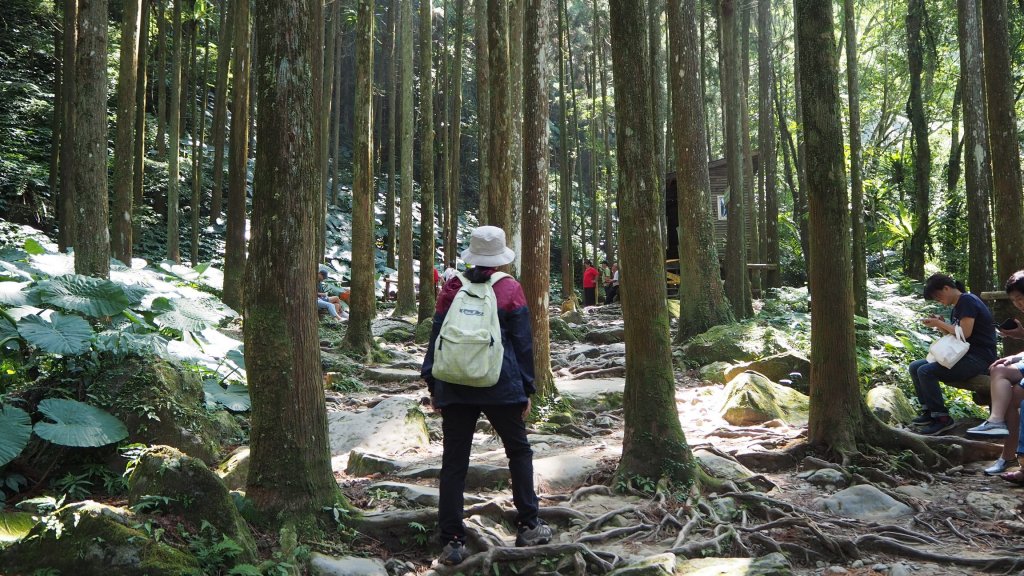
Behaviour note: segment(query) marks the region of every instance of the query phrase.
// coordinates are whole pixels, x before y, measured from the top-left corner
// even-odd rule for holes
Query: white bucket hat
[[[506,246],[506,239],[504,231],[500,228],[493,226],[482,226],[473,230],[468,248],[461,253],[462,259],[467,263],[475,266],[496,267],[511,263],[515,258],[515,252]]]

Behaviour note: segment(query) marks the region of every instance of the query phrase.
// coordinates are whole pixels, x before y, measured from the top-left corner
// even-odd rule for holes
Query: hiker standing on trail
[[[533,482],[533,453],[527,438],[525,420],[531,409],[530,395],[535,392],[532,341],[529,312],[522,287],[516,279],[496,269],[514,261],[515,253],[507,247],[504,230],[491,226],[482,226],[473,230],[468,249],[462,252],[462,259],[473,267],[445,284],[437,301],[430,341],[421,372],[430,392],[432,407],[442,416],[443,448],[438,515],[438,523],[443,549],[437,561],[446,565],[460,564],[467,556],[463,515],[465,482],[476,423],[482,412],[502,440],[509,463],[514,504],[516,508],[517,546],[533,546],[550,542],[552,529],[539,518],[539,505]]]
[[[594,306],[597,302],[596,298],[597,282],[599,273],[590,260],[584,260],[583,282],[584,300],[584,306]]]

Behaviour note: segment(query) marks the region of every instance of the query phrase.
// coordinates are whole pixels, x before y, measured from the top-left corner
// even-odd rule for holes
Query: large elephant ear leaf
[[[120,441],[128,436],[127,428],[119,419],[100,409],[84,403],[72,400],[50,398],[39,402],[38,410],[53,422],[41,421],[35,424],[34,431],[38,436],[55,444],[76,447],[97,447]]]
[[[206,402],[208,406],[216,404],[220,404],[232,412],[244,412],[251,409],[251,400],[247,386],[234,384],[230,385],[225,389],[216,381],[208,380],[204,382],[204,391],[206,395]]]
[[[80,275],[64,275],[39,284],[34,290],[43,303],[95,317],[114,316],[133,304],[121,286],[108,280]]]
[[[28,413],[16,407],[7,405],[0,405],[0,466],[5,465],[19,455],[28,443],[32,430],[31,421]]]
[[[212,299],[193,300],[181,298],[159,298],[153,302],[153,310],[166,310],[154,318],[154,322],[160,327],[173,329],[181,331],[199,332],[212,326],[230,314],[225,311],[219,310]]]
[[[94,333],[88,322],[76,315],[62,315],[56,312],[51,314],[49,321],[35,314],[28,315],[20,319],[17,324],[18,330],[22,337],[30,344],[40,348],[43,352],[56,354],[71,355],[83,353],[89,350]]]
[[[26,282],[0,281],[0,305],[13,306],[24,306],[32,303],[24,289],[30,284]]]
[[[37,522],[32,513],[9,511],[0,511],[0,546],[13,543],[28,535]]]

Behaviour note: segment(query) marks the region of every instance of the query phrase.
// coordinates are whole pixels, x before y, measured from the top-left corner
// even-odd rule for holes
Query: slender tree
[[[531,240],[524,244],[522,258],[522,285],[529,305],[533,337],[536,396],[542,401],[553,397],[556,391],[550,364],[550,331],[548,313],[550,274],[550,236],[548,172],[549,165],[548,124],[549,113],[548,80],[550,72],[550,16],[548,0],[526,0],[524,20],[523,83],[524,109],[532,111],[524,118],[523,135],[523,156],[524,176],[522,229],[524,237]]]
[[[666,125],[664,104],[666,100],[665,91],[665,72],[662,45],[662,15],[665,10],[665,0],[647,0],[648,6],[648,25],[647,29],[648,49],[652,79],[651,86],[652,112],[651,119],[654,129],[655,174],[658,192],[664,206],[664,196],[665,192],[663,184],[666,163],[665,154],[665,141]],[[663,245],[667,243],[667,222],[665,210],[661,210],[659,228]]]
[[[74,161],[78,142],[76,135],[76,111],[78,107],[76,44],[77,40],[78,0],[63,0],[63,13],[62,66],[64,71],[62,79],[62,133],[59,170],[60,174],[59,208],[58,219],[59,224],[58,247],[62,252],[75,244],[75,184],[78,167]]]
[[[51,144],[48,178],[48,188],[54,197],[58,214],[60,210],[59,179],[60,155],[63,125],[63,111],[64,105],[62,89],[64,66],[61,60],[62,54],[62,30],[58,27],[54,27],[53,32],[54,49],[53,53],[54,63],[54,80],[53,85],[54,103],[50,120],[51,132]],[[62,9],[60,2],[54,2],[54,9],[56,13]],[[71,70],[71,74],[75,73]]]
[[[250,42],[249,3],[245,1],[236,1],[232,10],[233,21],[232,26],[233,53],[232,74],[234,81],[232,92],[232,124],[230,138],[228,177],[227,219],[223,301],[236,310],[242,309],[244,288],[243,277],[246,265],[246,241],[245,237],[246,219],[247,173],[249,145]]]
[[[452,124],[451,131],[450,176],[448,180],[447,207],[447,229],[444,252],[446,261],[454,263],[457,251],[458,218],[459,198],[461,194],[461,123],[463,97],[462,74],[465,31],[464,15],[466,0],[456,0],[454,48],[455,52],[452,74],[451,118]]]
[[[170,90],[168,133],[168,149],[167,153],[168,165],[167,214],[167,258],[180,263],[179,224],[179,200],[180,188],[179,177],[180,145],[182,42],[183,44],[181,4],[183,0],[172,0],[173,4],[172,12],[173,44],[170,71],[171,81]]]
[[[335,37],[334,72],[334,89],[332,98],[331,117],[328,142],[329,148],[329,154],[332,159],[330,169],[331,175],[328,201],[331,206],[336,205],[338,193],[340,189],[340,127],[342,120],[342,99],[345,83],[342,75],[343,71],[344,37],[342,24],[344,13],[340,2],[336,2],[334,25],[332,33]]]
[[[319,353],[316,310],[311,299],[294,296],[313,293],[321,247],[317,242],[323,191],[318,141],[323,123],[319,115],[322,95],[318,53],[322,51],[323,25],[320,0],[283,0],[262,5],[256,24],[258,74],[262,77],[258,90],[258,145],[254,176],[251,255],[246,272],[244,339],[249,358],[247,373],[252,400],[251,460],[246,494],[260,511],[283,522],[297,518],[308,521],[340,497],[331,467],[327,421]]]
[[[1011,75],[1007,4],[1004,0],[982,0],[984,63],[988,111],[988,121],[993,180],[993,211],[996,246],[996,273],[999,278],[1007,278],[1013,272],[1021,268],[1024,260],[1024,230],[1020,225],[1024,218],[1021,195],[1020,147],[1017,139],[1014,83]]]
[[[764,211],[764,262],[776,265],[775,269],[768,269],[766,277],[766,288],[778,288],[781,284],[779,269],[778,206],[776,133],[773,118],[774,70],[771,60],[773,41],[771,2],[766,1],[758,3],[758,28],[759,34],[758,47],[759,113],[759,125],[758,129],[761,167],[760,174],[762,204]]]
[[[961,70],[982,72],[963,74],[964,90],[963,99],[965,143],[965,175],[968,221],[968,275],[969,287],[973,292],[980,293],[992,288],[993,267],[992,254],[992,225],[990,207],[992,180],[984,89],[984,66],[978,17],[978,0],[958,0],[958,21],[960,62]]]
[[[167,86],[167,44],[168,34],[167,29],[166,6],[174,0],[156,0],[157,10],[157,47],[156,62],[157,70],[156,74],[157,120],[157,129],[156,142],[157,158],[166,160],[166,136],[168,111],[167,106],[168,91]]]
[[[513,274],[518,276],[521,268],[522,250],[522,236],[521,232],[522,210],[523,158],[523,54],[525,0],[510,0],[508,9],[509,21],[508,29],[509,63],[509,105],[511,117],[509,126],[510,144],[508,148],[510,167],[509,171],[511,212],[509,220],[511,245],[516,254],[516,258],[512,265]]]
[[[629,255],[620,264],[627,349],[624,406],[625,421],[622,456],[616,473],[621,479],[637,475],[652,478],[666,477],[684,482],[694,480],[697,468],[681,427],[674,400],[675,384],[672,371],[671,344],[664,272],[664,249],[656,232],[662,207],[656,187],[656,178],[650,85],[653,81],[645,41],[646,11],[631,0],[610,0],[610,19],[616,116],[620,129],[617,135],[619,185],[618,202],[621,217],[620,252]]]
[[[143,0],[141,4],[140,30],[139,37],[136,80],[135,109],[134,151],[133,186],[133,239],[138,237],[141,233],[140,225],[141,221],[137,214],[143,204],[145,159],[146,153],[146,115],[148,55],[151,0]]]
[[[197,20],[197,27],[201,21],[205,26],[204,39],[204,50],[203,63],[198,80],[195,114],[198,118],[198,128],[193,126],[193,130],[197,130],[198,137],[192,137],[192,187],[190,229],[190,261],[194,267],[199,263],[201,197],[203,184],[203,163],[205,146],[206,112],[208,101],[208,91],[207,80],[209,69],[210,35],[210,22],[203,17],[202,21]]]
[[[387,267],[394,269],[396,260],[396,238],[397,232],[395,224],[396,180],[396,163],[398,154],[397,143],[397,117],[398,94],[397,59],[396,48],[398,44],[399,0],[391,0],[388,16],[387,52],[386,57],[388,101],[388,135],[387,139],[388,169],[388,180],[385,201],[385,220],[386,234],[384,242]]]
[[[868,317],[867,293],[866,240],[864,219],[861,147],[860,98],[860,88],[858,72],[856,15],[853,0],[844,0],[844,28],[847,65],[847,87],[849,111],[850,168],[852,209],[852,249],[855,310],[856,314],[863,317]]]
[[[575,299],[571,207],[572,200],[571,177],[568,146],[568,130],[566,96],[565,92],[568,84],[565,68],[566,48],[563,42],[567,42],[566,35],[566,12],[564,0],[556,0],[558,7],[557,27],[559,62],[559,139],[560,169],[559,178],[560,188],[558,205],[560,218],[560,226],[562,289],[562,297],[565,302]]]
[[[676,176],[679,235],[680,276],[688,279],[690,290],[680,290],[680,319],[675,341],[681,343],[713,326],[731,322],[734,316],[725,295],[720,275],[710,207],[710,184],[705,134],[704,106],[700,96],[699,57],[696,28],[698,15],[694,0],[668,0],[668,11],[670,35],[670,93],[673,111],[672,124],[677,171]]]
[[[359,356],[369,357],[373,346],[371,324],[376,315],[375,283],[374,229],[375,225],[374,206],[372,131],[372,91],[374,7],[374,0],[357,0],[355,52],[355,83],[353,161],[353,184],[352,259],[350,313],[349,325],[345,335],[345,345]]]
[[[928,139],[928,126],[924,106],[922,79],[924,61],[921,36],[925,15],[925,0],[909,0],[906,19],[908,50],[908,61],[910,72],[910,96],[908,105],[913,135],[914,169],[915,192],[914,197],[914,228],[907,255],[906,268],[907,275],[913,278],[924,279],[925,253],[929,243],[930,186],[931,154]]]
[[[217,71],[213,117],[212,135],[214,151],[210,214],[210,223],[214,224],[220,216],[223,203],[225,138],[226,132],[227,118],[228,75],[232,50],[234,23],[233,11],[237,0],[222,0],[221,4],[217,62]]]
[[[396,307],[393,313],[396,316],[407,316],[416,313],[414,286],[412,217],[414,180],[413,172],[414,119],[413,96],[413,34],[412,29],[413,11],[412,0],[400,0],[399,25],[400,53],[399,65],[401,82],[400,106],[399,151],[401,171],[401,190],[399,222],[400,226],[398,242],[398,291]]]
[[[432,0],[420,0],[420,77],[421,97],[420,101],[421,175],[420,278],[417,315],[420,322],[433,317],[435,305],[434,271],[435,259],[434,204],[434,138],[433,97],[431,89],[432,65],[433,19]]]
[[[490,148],[489,142],[491,126],[489,86],[490,88],[488,29],[488,0],[474,0],[475,19],[476,56],[477,126],[478,161],[479,173],[479,206],[478,219],[480,224],[487,224],[488,208],[488,191],[489,165],[488,155]]]
[[[488,93],[490,100],[490,118],[488,140],[489,151],[487,156],[489,165],[487,183],[488,212],[487,223],[507,231],[511,229],[511,147],[512,124],[510,100],[509,19],[509,8],[507,0],[488,0],[488,38],[489,76]]]

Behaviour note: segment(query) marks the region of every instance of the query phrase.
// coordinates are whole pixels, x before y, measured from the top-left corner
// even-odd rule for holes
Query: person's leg
[[[931,409],[927,404],[924,397],[920,380],[919,373],[920,368],[930,363],[924,359],[920,359],[911,363],[908,368],[918,401],[921,405],[923,411],[927,411]]]
[[[532,449],[527,438],[525,423],[522,416],[523,405],[504,405],[502,406],[483,406],[483,411],[501,439],[509,462],[513,496],[513,502],[517,510],[516,525],[534,526],[538,522],[538,499],[534,489]]]
[[[1008,412],[1016,412],[1016,410],[1009,410],[1014,392],[1014,388],[1019,388],[1017,384],[1023,375],[1015,365],[1004,365],[991,370],[990,378],[991,409],[989,422],[995,423],[1007,421]]]
[[[932,412],[933,417],[948,414],[939,382],[963,381],[985,372],[989,364],[974,355],[967,355],[951,368],[947,368],[936,362],[931,362],[919,367],[917,371],[917,379],[920,385],[919,395],[922,399],[922,404],[927,406]]]
[[[439,480],[438,524],[442,543],[454,541],[462,542],[465,538],[463,515],[465,480],[468,468],[473,435],[477,419],[480,413],[480,407],[471,405],[449,405],[441,409],[443,440],[442,468]]]
[[[328,301],[323,299],[317,298],[317,306],[318,308],[327,310],[330,315],[337,320],[341,319],[339,314],[334,305]]]
[[[1015,471],[1003,473],[1000,477],[1003,479],[1018,485],[1024,485],[1024,426],[1019,426],[1018,435],[1016,441],[1016,459],[1021,468]],[[1020,405],[1020,410],[1024,410],[1024,400]],[[1011,434],[1010,438],[1014,437]]]
[[[1024,450],[1019,450],[1017,446],[1021,431],[1021,417],[1020,408],[1024,402],[1024,389],[1015,382],[1012,386],[1010,399],[1007,408],[1004,413],[1008,430],[1008,434],[1004,442],[1001,457],[1008,462],[1013,462],[1018,451],[1024,452]]]

